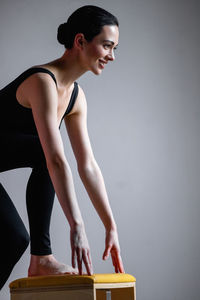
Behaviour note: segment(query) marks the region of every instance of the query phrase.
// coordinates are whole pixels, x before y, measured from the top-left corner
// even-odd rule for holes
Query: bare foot
[[[71,274],[78,274],[78,269],[76,269],[70,266],[60,263],[55,259],[53,255],[39,256],[31,255],[31,259],[30,264],[28,271],[28,275],[29,277],[33,276],[52,275]]]

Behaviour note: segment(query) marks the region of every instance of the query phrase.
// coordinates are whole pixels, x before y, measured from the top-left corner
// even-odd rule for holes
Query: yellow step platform
[[[136,279],[132,275],[116,273],[114,274],[95,274],[91,276],[83,275],[56,275],[31,277],[18,279],[10,283],[9,287],[10,287],[11,300],[136,300]]]

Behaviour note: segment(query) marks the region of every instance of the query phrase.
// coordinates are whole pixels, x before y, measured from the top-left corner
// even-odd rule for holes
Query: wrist
[[[72,231],[77,230],[84,229],[84,222],[82,221],[73,221],[70,225],[71,230],[74,230]]]
[[[115,222],[113,221],[107,224],[105,224],[105,228],[106,232],[113,231],[117,231],[117,226]]]

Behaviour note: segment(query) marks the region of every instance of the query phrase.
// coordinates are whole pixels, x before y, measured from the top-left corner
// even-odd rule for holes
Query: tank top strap
[[[60,123],[59,127],[60,129],[63,120],[66,115],[70,113],[72,109],[77,98],[78,92],[78,83],[76,82],[74,82],[74,86],[70,99],[68,106],[64,114]]]
[[[73,89],[69,103],[65,113],[63,117],[64,119],[65,115],[66,115],[70,113],[73,107],[77,97],[78,93],[78,83],[76,82],[74,82],[74,89]]]

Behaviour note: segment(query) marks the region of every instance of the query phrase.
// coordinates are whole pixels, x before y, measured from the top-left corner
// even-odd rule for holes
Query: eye
[[[104,44],[104,47],[106,50],[112,47],[110,44]]]

